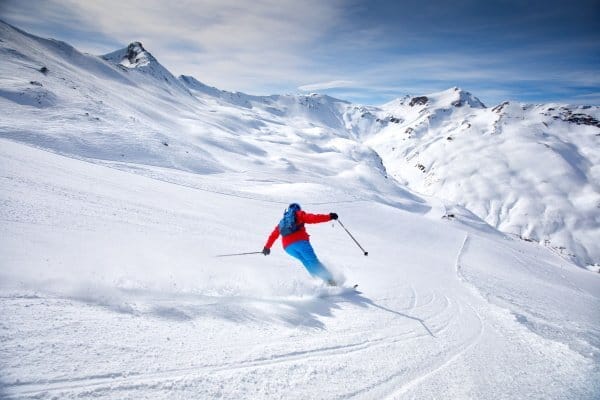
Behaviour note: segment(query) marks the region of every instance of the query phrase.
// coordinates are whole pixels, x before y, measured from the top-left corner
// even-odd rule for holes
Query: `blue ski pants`
[[[285,248],[285,250],[291,256],[300,260],[311,276],[320,278],[326,282],[333,280],[332,275],[318,259],[309,241],[307,240],[303,240],[292,243]]]

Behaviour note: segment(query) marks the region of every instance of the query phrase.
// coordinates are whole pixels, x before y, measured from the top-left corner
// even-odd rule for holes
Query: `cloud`
[[[333,80],[331,81],[323,82],[303,85],[298,87],[299,90],[304,91],[316,91],[328,89],[347,87],[351,87],[355,85],[355,81],[339,80]]]
[[[118,42],[98,31],[92,26],[82,23],[82,19],[61,1],[51,0],[40,1],[32,0],[0,0],[0,18],[18,27],[41,37],[57,39],[65,41],[82,51],[94,54],[100,54],[117,48]]]
[[[569,99],[568,102],[574,104],[600,104],[600,92],[595,92],[593,93],[584,94],[580,95],[576,95]]]

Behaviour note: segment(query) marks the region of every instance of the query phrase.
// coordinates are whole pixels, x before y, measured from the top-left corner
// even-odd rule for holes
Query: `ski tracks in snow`
[[[484,323],[481,317],[474,308],[469,306],[471,310],[477,317],[479,326],[479,330],[473,337],[468,339],[464,345],[459,350],[453,354],[448,355],[442,359],[438,360],[438,362],[429,368],[422,371],[416,376],[396,390],[384,398],[389,399],[394,399],[398,398],[423,381],[427,379],[443,369],[449,366],[457,359],[472,348],[481,338],[484,333]]]
[[[461,305],[461,301],[433,292],[430,299],[426,301],[425,305],[436,303],[441,307],[437,314],[429,316],[426,320],[431,326],[436,319],[440,320],[440,324],[435,324],[433,331],[435,335],[429,343],[423,342],[413,347],[397,347],[396,352],[402,363],[397,370],[389,370],[387,376],[355,392],[339,397],[344,398],[393,399],[400,398],[413,388],[417,387],[422,382],[432,377],[438,372],[449,366],[462,355],[470,350],[480,339],[484,331],[484,323],[474,307]],[[423,346],[425,350],[418,347]]]
[[[374,388],[386,387],[386,392],[392,387],[397,387],[397,380],[405,383],[405,369],[399,372],[391,370],[376,371],[377,364],[376,360],[384,354],[394,353],[399,359],[407,349],[415,349],[434,340],[432,334],[438,336],[451,334],[460,323],[457,319],[461,314],[459,303],[440,293],[434,292],[419,295],[418,291],[410,287],[410,300],[406,308],[396,311],[373,302],[370,310],[363,312],[376,313],[372,318],[384,318],[389,328],[378,331],[375,336],[366,330],[362,332],[353,332],[353,337],[347,343],[330,346],[303,347],[297,350],[232,362],[194,365],[183,368],[173,368],[152,372],[144,372],[138,369],[127,372],[109,372],[72,378],[61,378],[3,384],[3,389],[11,396],[20,398],[59,397],[100,396],[118,391],[138,390],[142,387],[151,388],[166,388],[186,382],[187,385],[195,386],[221,375],[238,375],[233,381],[240,383],[238,376],[248,374],[277,374],[276,370],[285,370],[298,365],[302,366],[313,365],[318,369],[325,366],[349,363],[359,363],[366,360],[371,366],[366,372],[372,376],[382,372],[388,375],[375,381],[370,380],[367,387],[357,388],[341,397],[371,397]],[[414,320],[420,319],[416,315],[424,319],[422,323],[431,327],[426,329]],[[429,367],[427,371],[407,371],[427,375],[430,371]],[[445,352],[447,358],[451,358],[453,353]],[[214,379],[223,383],[226,378]],[[457,350],[465,348],[461,345]]]

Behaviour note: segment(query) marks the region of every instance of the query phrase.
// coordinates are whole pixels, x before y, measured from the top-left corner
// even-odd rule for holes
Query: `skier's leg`
[[[299,247],[297,244],[298,242],[288,245],[285,249],[285,251],[291,256],[297,259],[303,263],[304,265],[304,261]]]
[[[335,284],[335,283],[331,274],[327,269],[318,259],[309,241],[301,241],[293,244],[296,245],[294,250],[299,254],[296,257],[300,259],[307,270],[312,276],[318,277],[326,282],[330,284]]]

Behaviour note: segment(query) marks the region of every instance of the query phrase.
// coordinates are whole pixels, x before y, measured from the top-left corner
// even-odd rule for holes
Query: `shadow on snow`
[[[88,303],[102,306],[116,312],[149,317],[176,322],[187,322],[205,318],[217,318],[236,323],[272,323],[316,329],[327,329],[321,317],[333,317],[333,312],[342,308],[343,303],[367,309],[374,308],[408,319],[419,322],[431,337],[436,337],[422,319],[379,305],[361,293],[352,289],[343,289],[338,293],[325,292],[320,295],[269,297],[260,297],[235,295],[213,296],[180,292],[170,293],[136,289],[121,289],[118,302],[97,301],[100,299],[76,299]]]

